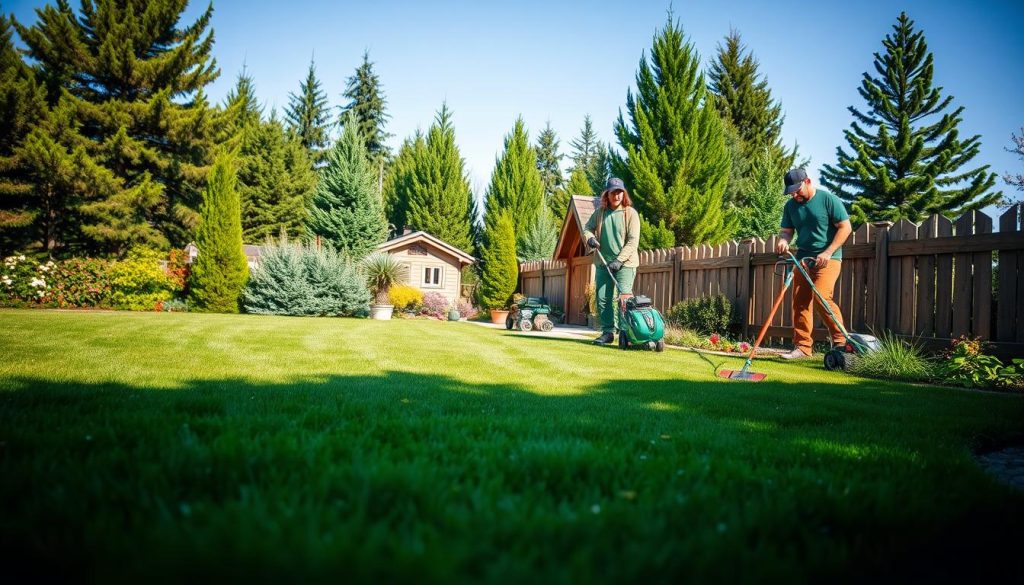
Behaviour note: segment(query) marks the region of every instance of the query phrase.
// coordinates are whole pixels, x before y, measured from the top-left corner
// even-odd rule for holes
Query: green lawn
[[[759,384],[722,380],[713,375],[714,362],[738,369],[742,361],[671,350],[660,354],[595,347],[582,341],[524,336],[463,323],[179,314],[2,310],[0,316],[0,516],[5,572],[63,573],[103,581],[150,575],[169,580],[249,577],[269,581],[338,577],[342,582],[541,582],[832,581],[899,578],[936,582],[1024,574],[1024,494],[997,483],[975,465],[970,451],[1024,438],[1024,398],[891,383],[826,372],[818,364],[754,363],[769,379]]]

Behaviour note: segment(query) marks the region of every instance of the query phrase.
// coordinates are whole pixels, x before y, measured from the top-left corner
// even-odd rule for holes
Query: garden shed
[[[398,236],[383,243],[375,250],[388,253],[398,258],[407,268],[407,284],[418,288],[425,293],[438,292],[452,302],[456,302],[461,296],[461,272],[463,268],[476,262],[475,258],[464,251],[453,246],[426,232],[418,231]]]
[[[592,256],[588,255],[582,235],[584,227],[600,204],[600,197],[582,196],[575,195],[571,197],[552,260],[563,260],[565,264],[565,322],[569,324],[586,325],[588,312],[586,289],[593,284],[595,275]]]

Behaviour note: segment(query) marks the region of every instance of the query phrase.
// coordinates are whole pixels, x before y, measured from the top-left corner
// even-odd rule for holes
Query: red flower
[[[709,341],[714,345],[718,345],[720,341],[720,337],[717,333],[710,335]]]

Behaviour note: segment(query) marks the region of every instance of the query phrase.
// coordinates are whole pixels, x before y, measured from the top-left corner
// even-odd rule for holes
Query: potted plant
[[[394,308],[390,301],[389,292],[391,287],[405,279],[406,268],[393,256],[384,252],[375,252],[368,255],[363,259],[362,264],[373,299],[370,308],[370,315],[372,319],[387,320],[391,318]]]
[[[596,294],[596,290],[593,284],[589,284],[585,287],[584,292],[585,308],[587,320],[587,325],[592,329],[597,330],[601,329],[600,321],[597,314]]]
[[[456,321],[460,320],[461,316],[457,306],[457,303],[453,302],[449,306],[447,314],[447,319],[450,321]]]

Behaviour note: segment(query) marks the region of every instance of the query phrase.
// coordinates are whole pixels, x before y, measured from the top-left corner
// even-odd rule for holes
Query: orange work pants
[[[844,344],[845,339],[840,329],[828,315],[800,271],[796,270],[793,281],[793,341],[795,346],[810,355],[812,351],[813,306],[827,327],[834,344]],[[842,318],[839,306],[833,301],[833,291],[841,269],[841,261],[833,259],[823,268],[812,268],[807,270],[815,286],[841,324]]]

